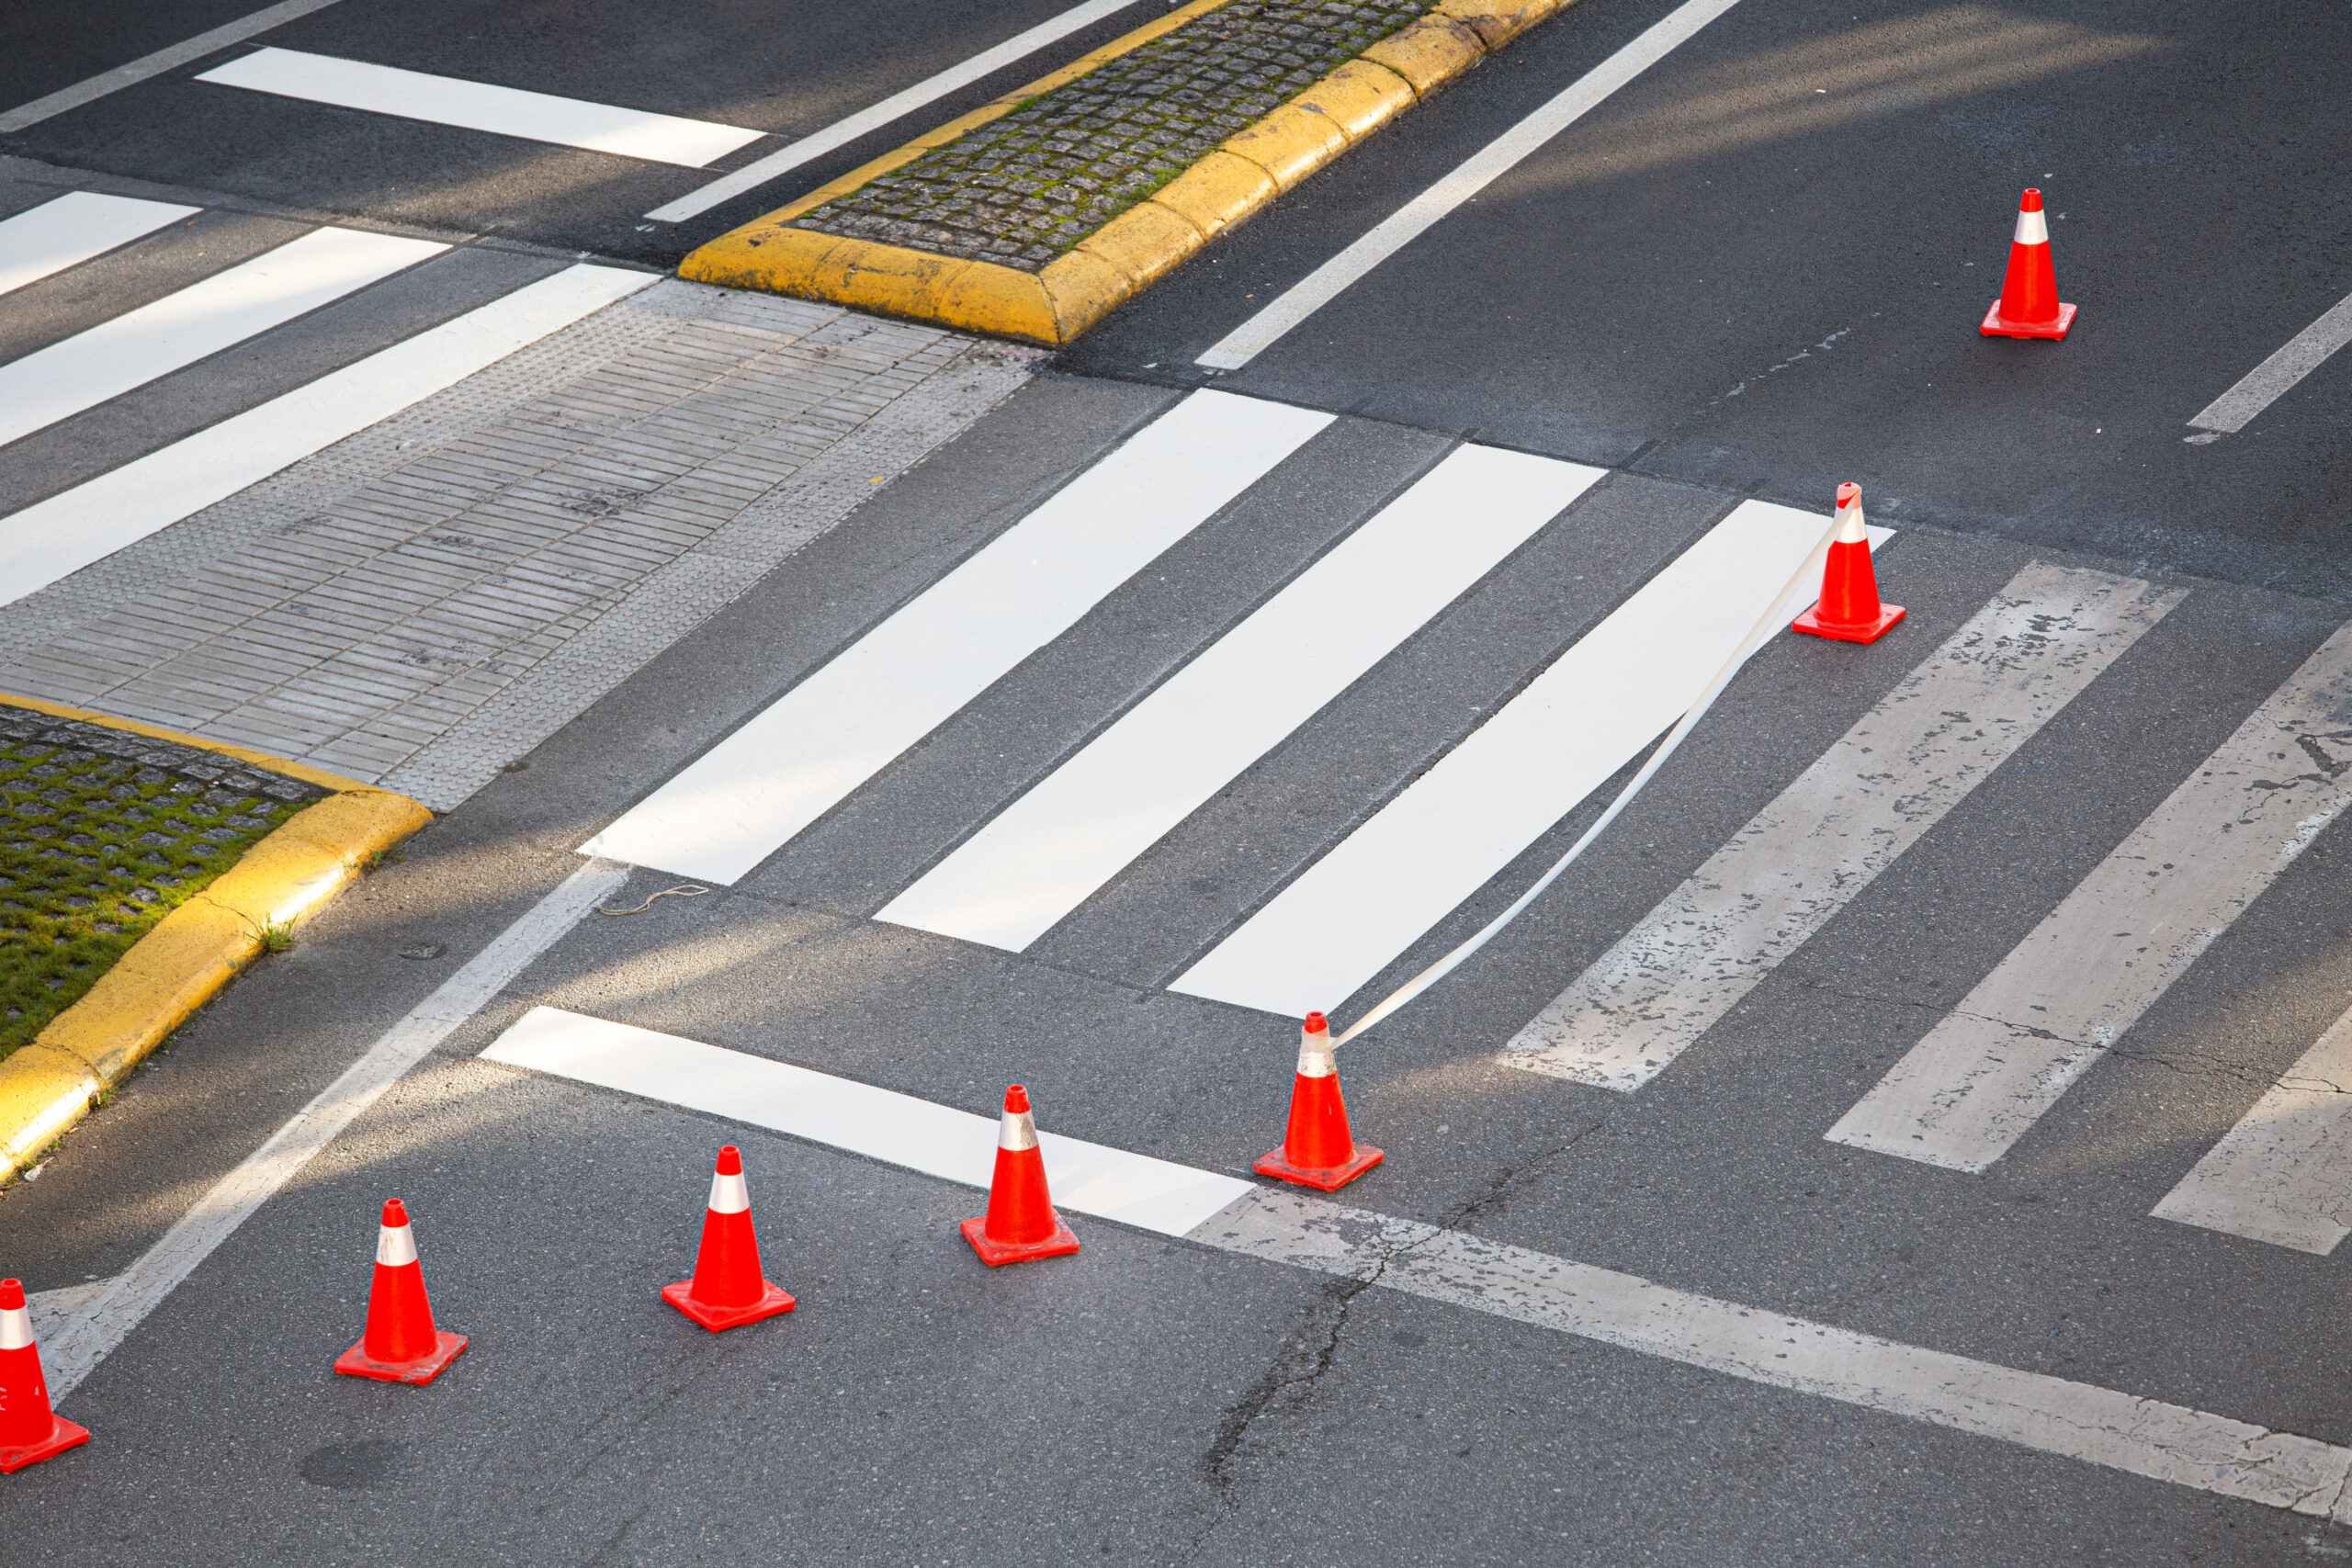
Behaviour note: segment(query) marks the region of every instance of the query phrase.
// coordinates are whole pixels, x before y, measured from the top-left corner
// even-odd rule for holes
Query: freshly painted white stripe
[[[197,80],[345,107],[697,169],[765,134],[755,130],[628,108],[343,59],[275,48],[264,48],[199,74]]]
[[[2338,630],[1827,1134],[1829,1140],[1962,1171],[1980,1172],[1997,1160],[2300,854],[2352,797],[2352,773],[2335,755],[2352,749],[2352,626]]]
[[[628,869],[604,861],[581,866],[378,1040],[366,1054],[198,1200],[128,1270],[105,1283],[44,1351],[52,1398],[62,1400],[244,1221],[389,1089],[627,880]]]
[[[532,1009],[482,1055],[482,1058],[736,1120],[985,1190],[992,1179],[1001,1131],[998,1120],[760,1056],[542,1006]],[[1051,1133],[1038,1134],[1055,1206],[1170,1235],[1182,1235],[1250,1189],[1247,1182]]]
[[[880,911],[877,919],[1020,952],[1374,666],[1603,476],[1601,469],[1465,445],[1313,565]]]
[[[1666,1287],[1635,1276],[1341,1205],[1287,1189],[1259,1189],[1193,1233],[1191,1240],[1256,1258],[1357,1280],[1684,1364],[2213,1494],[2315,1517],[2351,1520],[2352,1450],[2127,1393],[1879,1338],[1817,1321]]]
[[[541,280],[0,521],[0,604],[18,599],[444,389],[525,346],[659,280],[656,275],[582,263]]]
[[[657,868],[707,882],[732,884],[1086,613],[1123,581],[1216,513],[1331,422],[1333,416],[1214,391],[1193,392],[809,676],[583,846],[580,852]]]
[[[1736,0],[1684,0],[1686,2],[1273,300],[1199,356],[1196,363],[1213,369],[1237,370],[1620,89],[1736,4]]]
[[[1630,1092],[1653,1077],[1888,867],[2185,595],[2105,573],[2031,563],[1510,1042],[1500,1058],[1509,1066]]]
[[[12,133],[147,80],[333,5],[337,0],[283,0],[277,4],[0,114],[0,133]]]
[[[380,1226],[376,1259],[378,1266],[402,1267],[420,1261],[412,1225]]]
[[[1137,0],[1087,0],[1083,3],[990,49],[808,136],[644,215],[650,220],[673,222],[688,220],[854,141],[924,106],[958,90],[1046,46],[1136,4]]]
[[[2352,1232],[2352,1010],[2346,1011],[2152,1211],[2153,1216],[2324,1256]]]
[[[1822,1323],[1661,1286],[1638,1277],[1123,1151],[1046,1134],[1041,1141],[1056,1205],[1247,1257],[1353,1280],[1663,1359],[2215,1494],[2315,1516],[2352,1519],[2352,1507],[2339,1501],[2352,1479],[2352,1450],[2140,1396],[1878,1338]],[[724,1117],[981,1190],[991,1181],[996,1141],[989,1119],[758,1056],[543,1007],[534,1009],[481,1055],[485,1059]]]
[[[0,446],[196,362],[448,249],[447,244],[325,227],[138,309],[0,367]]]
[[[0,221],[0,294],[6,294],[96,256],[175,221],[197,214],[200,209],[76,190]]]
[[[2221,434],[2236,433],[2352,339],[2352,296],[2346,296],[2188,422],[2192,427]]]
[[[1430,769],[1181,976],[1172,990],[1292,1016],[1335,1009],[1665,731],[1692,705],[1827,529],[1821,516],[1747,501],[1673,561]]]

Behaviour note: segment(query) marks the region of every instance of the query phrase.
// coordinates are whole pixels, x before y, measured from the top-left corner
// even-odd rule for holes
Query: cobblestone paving
[[[33,1039],[54,1016],[80,998],[111,964],[169,910],[192,897],[259,840],[325,791],[209,751],[0,705],[0,1057]]]
[[[1036,355],[927,327],[876,321],[830,307],[669,280],[605,310],[368,431],[0,611],[0,687],[238,743],[401,791],[441,811],[452,807],[871,494],[874,487],[963,430],[1027,378]]]
[[[1430,8],[1433,0],[1236,0],[795,220],[797,227],[1036,272],[1168,182],[1223,141]]]

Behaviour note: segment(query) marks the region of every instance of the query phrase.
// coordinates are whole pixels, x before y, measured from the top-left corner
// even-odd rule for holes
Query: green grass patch
[[[245,851],[325,791],[209,752],[0,706],[0,1058],[34,1039],[54,1017],[81,998],[156,922],[235,863]]]

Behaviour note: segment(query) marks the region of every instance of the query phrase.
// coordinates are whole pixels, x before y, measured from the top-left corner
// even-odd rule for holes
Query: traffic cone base
[[[46,1438],[35,1443],[14,1447],[0,1447],[0,1473],[12,1473],[89,1441],[91,1435],[87,1429],[51,1414],[51,1430]]]
[[[1792,629],[1832,639],[1865,644],[1873,642],[1905,615],[1905,606],[1882,603],[1880,615],[1874,622],[1849,625],[1823,622],[1819,616],[1817,604],[1798,616],[1792,624]]]
[[[2001,301],[1996,299],[1980,327],[1981,335],[1993,336],[1997,335],[2021,339],[2033,338],[2064,339],[2076,314],[2077,308],[2075,304],[2060,303],[2055,321],[2036,323],[2007,321],[2001,317]]]
[[[744,1306],[717,1306],[693,1297],[693,1280],[688,1279],[662,1288],[661,1298],[708,1330],[717,1332],[791,1312],[797,1304],[796,1297],[771,1282],[766,1282],[763,1299]]]
[[[1384,1158],[1384,1150],[1356,1143],[1351,1158],[1341,1165],[1317,1168],[1300,1168],[1290,1163],[1283,1149],[1276,1149],[1254,1162],[1252,1169],[1262,1175],[1330,1192],[1356,1179]]]
[[[343,1374],[418,1385],[429,1383],[468,1346],[468,1337],[446,1331],[435,1331],[436,1347],[426,1355],[410,1361],[390,1362],[373,1359],[365,1353],[365,1339],[355,1345],[334,1363],[334,1371]]]
[[[962,1234],[984,1263],[992,1268],[1076,1253],[1081,1249],[1078,1237],[1057,1215],[1054,1234],[1039,1241],[1022,1243],[997,1241],[987,1236],[985,1216],[967,1220],[959,1226]]]

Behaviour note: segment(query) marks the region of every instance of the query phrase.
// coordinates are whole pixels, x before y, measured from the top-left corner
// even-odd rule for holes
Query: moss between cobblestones
[[[33,1040],[54,1017],[76,1001],[153,925],[237,863],[250,847],[327,791],[210,752],[0,705],[0,1059]]]
[[[1229,4],[1048,93],[793,220],[796,227],[1035,273],[1168,184],[1225,141],[1432,8],[1435,0],[1232,0]]]

